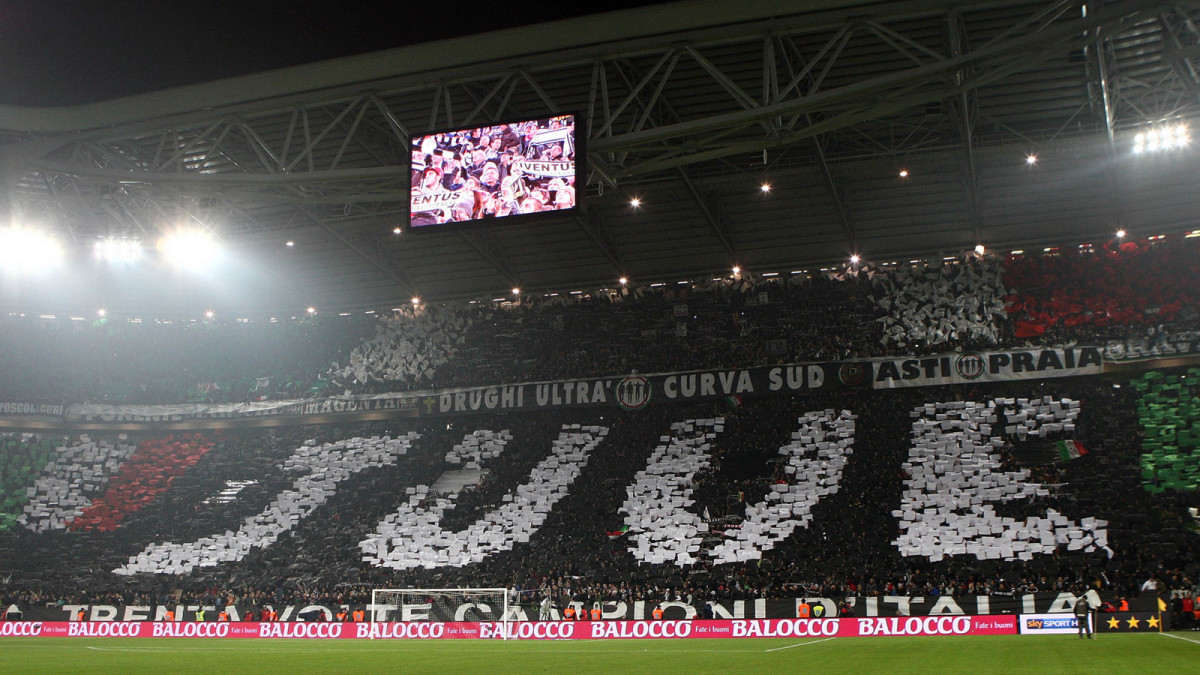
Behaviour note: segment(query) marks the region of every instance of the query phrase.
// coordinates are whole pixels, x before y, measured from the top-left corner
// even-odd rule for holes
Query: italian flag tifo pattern
[[[173,436],[146,441],[140,444],[130,458],[121,468],[118,474],[109,480],[106,492],[92,502],[91,506],[67,524],[68,530],[112,532],[127,517],[143,508],[169,489],[177,477],[184,474],[211,449],[214,445],[200,434],[185,435],[177,439]]]

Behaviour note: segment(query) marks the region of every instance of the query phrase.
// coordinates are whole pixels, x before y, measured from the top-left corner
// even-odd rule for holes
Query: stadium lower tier
[[[504,587],[517,589],[522,602],[703,602],[805,597],[994,596],[1099,588],[1113,599],[1192,589],[1200,546],[1188,508],[1198,506],[1191,459],[1190,399],[1176,372],[1149,386],[1098,378],[786,396],[716,403],[651,405],[637,411],[565,410],[224,432],[201,438],[126,435],[54,436],[55,455],[42,467],[18,467],[27,485],[9,488],[7,529],[0,532],[0,592],[6,605],[230,605],[366,603],[372,588]],[[41,449],[47,434],[5,439]],[[1154,439],[1146,438],[1145,416],[1156,415]]]
[[[513,603],[505,609],[501,603],[478,601],[440,602],[426,599],[326,606],[319,604],[198,606],[190,605],[119,606],[102,604],[8,607],[4,613],[8,620],[55,622],[134,622],[141,621],[192,622],[219,621],[242,622],[268,621],[283,622],[341,622],[352,620],[387,623],[429,621],[446,623],[468,621],[569,621],[577,618],[610,621],[636,621],[654,619],[661,610],[661,620],[833,618],[859,617],[872,618],[943,617],[1029,614],[1056,615],[1070,614],[1079,596],[1065,592],[1001,596],[944,596],[937,598],[900,596],[827,598],[807,597],[772,599],[709,601],[612,601],[600,602],[569,601],[561,605],[553,604]],[[1136,598],[1129,608],[1141,612],[1159,612],[1156,597]]]

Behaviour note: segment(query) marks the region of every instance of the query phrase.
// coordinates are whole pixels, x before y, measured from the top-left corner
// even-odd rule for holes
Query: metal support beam
[[[813,137],[812,140],[827,190],[834,204],[843,232],[846,237],[849,250],[852,254],[860,253],[857,243],[855,229],[847,211],[844,191],[839,188],[830,169],[822,141],[820,137]]]
[[[961,88],[970,78],[970,72],[966,67],[953,74],[953,83],[960,88],[959,94],[948,101],[950,108],[950,113],[959,134],[963,153],[963,175],[964,193],[969,224],[973,233],[976,244],[982,243],[982,214],[979,194],[980,176],[974,148],[975,127],[977,115],[977,102],[974,89]],[[947,17],[949,49],[951,58],[963,56],[967,51],[966,29],[959,12],[953,9]]]
[[[732,237],[724,223],[720,220],[719,216],[713,213],[687,173],[681,168],[678,172],[679,176],[716,236],[730,257],[731,264],[740,264],[739,255]]]
[[[1200,56],[1200,32],[1188,13],[1179,7],[1160,13],[1157,18],[1164,35],[1164,49],[1171,66],[1177,77],[1195,99],[1200,101],[1200,67],[1193,61]]]
[[[314,138],[306,144],[306,146],[299,155],[286,165],[285,170],[289,172],[294,170],[295,166],[299,163],[301,159],[308,157],[311,162],[314,149],[333,129],[337,128],[342,118],[349,114],[350,112],[362,104],[362,98],[360,97],[347,103],[338,115]]]
[[[839,187],[830,168],[825,150],[826,137],[813,136],[811,140],[827,191],[833,204],[848,245],[848,250],[853,254],[859,254],[855,229],[848,212],[844,190]],[[803,80],[812,80],[810,73],[815,61],[805,64],[802,53],[796,44],[789,39],[784,39],[784,59],[789,71],[795,70],[787,56],[789,52],[794,55],[800,70],[799,80],[794,75],[791,81],[797,84]],[[804,117],[807,125],[811,127],[813,123],[811,115],[805,113]],[[815,82],[811,82],[810,92],[818,86]],[[778,96],[777,91],[772,99]]]
[[[1150,13],[1156,2],[1135,0],[1116,9],[1110,8],[1083,18],[1050,24],[1039,31],[992,43],[959,56],[860,81],[797,98],[778,101],[773,104],[700,118],[611,137],[591,139],[592,151],[603,152],[652,145],[670,140],[692,139],[727,129],[749,126],[774,117],[845,109],[878,101],[883,97],[895,97],[897,93],[927,86],[937,97],[916,98],[912,105],[919,101],[939,100],[944,97],[937,85],[946,81],[962,70],[1017,72],[1090,39],[1086,36],[1095,28],[1123,23]],[[895,106],[879,106],[885,110]]]
[[[505,278],[512,287],[519,287],[519,281],[507,261],[507,257],[488,236],[481,232],[470,232],[459,229],[458,234],[465,241],[490,265]]]
[[[606,226],[594,210],[588,210],[587,212],[574,214],[573,219],[584,232],[605,258],[609,261],[618,277],[627,275],[627,270],[625,265],[612,241]]]

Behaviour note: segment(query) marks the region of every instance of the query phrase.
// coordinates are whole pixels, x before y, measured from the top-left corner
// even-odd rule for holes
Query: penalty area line
[[[833,636],[825,638],[807,642],[793,644],[782,647],[774,648],[765,650],[765,653],[773,652],[815,644],[835,639]]]

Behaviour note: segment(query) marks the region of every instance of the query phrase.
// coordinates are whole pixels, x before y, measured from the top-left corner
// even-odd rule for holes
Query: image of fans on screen
[[[413,137],[410,207],[410,226],[414,228],[450,223],[456,223],[575,208],[576,202],[576,150],[574,115],[566,115]]]

